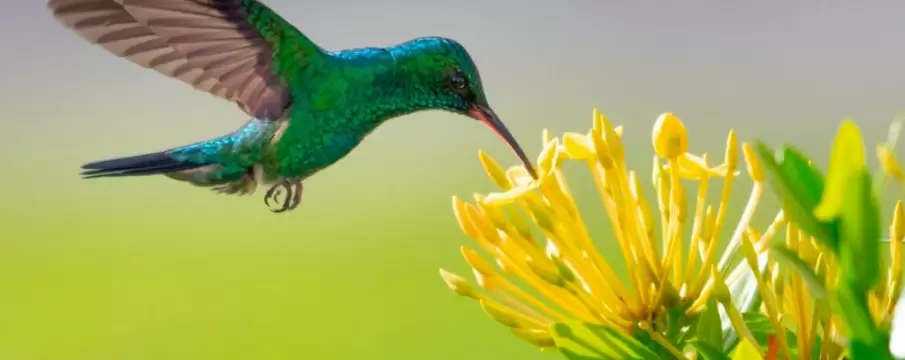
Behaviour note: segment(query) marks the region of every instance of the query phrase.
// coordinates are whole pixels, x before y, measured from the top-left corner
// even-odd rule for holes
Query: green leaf
[[[759,347],[767,353],[769,344],[768,342],[770,337],[776,335],[776,331],[772,323],[766,315],[760,312],[748,312],[742,314],[743,319],[756,340]],[[796,334],[789,329],[785,329],[785,334],[788,350],[796,359],[799,353]],[[819,334],[810,334],[815,337],[812,341],[811,358],[817,359],[820,353],[822,342],[822,338]]]
[[[742,314],[742,317],[746,325],[756,338],[758,334],[769,335],[775,333],[772,323],[766,315],[760,312],[747,312]]]
[[[680,349],[685,347],[688,340],[696,334],[696,328],[697,322],[693,319],[689,319],[688,314],[688,308],[692,304],[688,303],[681,306],[671,306],[665,307],[660,320],[665,320],[665,326],[660,332],[669,343]],[[651,350],[670,357],[671,353],[654,340],[646,332],[642,334],[636,334],[635,338],[641,340],[649,339],[647,342],[643,341]],[[657,325],[658,328],[663,325]]]
[[[821,222],[814,214],[814,210],[820,202],[824,189],[824,179],[822,174],[814,167],[809,159],[794,147],[785,146],[774,153],[772,149],[762,142],[758,142],[757,151],[764,168],[773,176],[769,177],[772,187],[780,199],[787,218],[801,229],[816,238],[833,251],[837,250],[837,243],[836,226],[834,222]]]
[[[889,343],[888,341],[883,343],[877,342],[870,344],[864,343],[858,340],[852,340],[849,346],[850,360],[894,360],[888,349],[887,350],[883,344]]]
[[[729,356],[725,354],[716,347],[715,347],[702,341],[694,341],[690,343],[697,350],[700,355],[699,359],[708,360],[732,360]]]
[[[835,310],[839,312],[848,328],[850,340],[847,348],[853,359],[889,359],[888,335],[875,324],[868,305],[868,294],[880,280],[883,264],[880,254],[880,244],[881,228],[879,207],[871,176],[867,168],[863,140],[857,126],[851,121],[846,121],[839,127],[831,153],[827,185],[815,214],[820,219],[839,221],[839,250],[840,286],[834,293],[832,299]]]
[[[610,359],[628,359],[650,360],[662,359],[657,354],[651,351],[640,342],[620,331],[601,325],[578,322],[565,322],[553,324],[551,330],[555,344],[568,359],[575,360]]]
[[[777,260],[797,270],[799,274],[804,280],[808,287],[812,296],[817,300],[822,299],[826,296],[825,280],[819,275],[795,253],[783,245],[776,244],[771,247],[771,252],[775,255]]]
[[[819,206],[815,209],[815,216],[822,220],[830,220],[840,217],[845,204],[845,195],[848,189],[849,179],[858,172],[866,168],[866,161],[864,145],[857,125],[849,120],[845,120],[838,129],[831,151],[829,167],[825,186]]]
[[[846,351],[850,354],[849,359],[856,360],[869,359],[892,360],[889,335],[883,331],[877,329],[867,305],[866,294],[853,294],[850,288],[842,287],[834,293],[834,305],[837,312],[842,315],[845,323],[849,330],[850,337]]]
[[[696,341],[705,345],[718,349],[722,348],[723,344],[722,324],[719,314],[716,298],[711,296],[708,299],[706,307],[698,319],[696,330]]]
[[[757,342],[757,345],[765,349],[767,346],[768,337],[774,334],[775,330],[770,321],[764,314],[756,310],[746,312],[742,313],[742,318],[746,325]],[[733,351],[739,344],[739,338],[733,333],[736,336],[731,343],[724,340],[724,351],[728,353]]]
[[[848,177],[842,189],[843,193],[840,197],[846,203],[841,212],[841,238],[840,264],[842,281],[859,293],[865,293],[874,287],[879,281],[883,265],[880,256],[880,244],[881,228],[879,206],[872,190],[870,173],[865,169],[855,170],[853,175]]]
[[[847,287],[840,287],[833,295],[834,310],[841,315],[849,331],[849,336],[852,341],[856,340],[869,343],[874,342],[878,336],[877,331],[868,307],[867,296],[863,293],[859,294],[853,293],[851,289]]]
[[[760,348],[767,349],[769,335],[770,336],[776,333],[771,322],[763,313],[754,311],[755,312],[747,312],[742,314],[743,320],[757,342],[757,344]]]

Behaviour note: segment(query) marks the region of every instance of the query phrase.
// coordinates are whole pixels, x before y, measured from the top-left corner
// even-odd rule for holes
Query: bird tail
[[[84,179],[109,177],[121,177],[138,176],[159,175],[195,169],[209,165],[178,160],[166,152],[157,152],[154,153],[111,159],[89,163],[82,166],[83,171],[81,175]]]

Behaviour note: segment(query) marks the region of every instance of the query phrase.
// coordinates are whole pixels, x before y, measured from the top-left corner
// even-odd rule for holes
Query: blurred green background
[[[438,266],[466,273],[457,248],[471,241],[458,232],[449,197],[493,190],[475,156],[480,148],[507,165],[516,161],[495,135],[476,122],[439,112],[419,113],[387,123],[342,162],[306,181],[304,205],[291,214],[272,216],[262,203],[262,194],[244,198],[221,196],[160,178],[80,181],[77,166],[88,161],[160,149],[226,133],[246,120],[234,106],[136,66],[88,44],[53,21],[41,1],[11,1],[0,14],[0,62],[0,165],[0,360],[249,359],[550,359],[487,318],[476,304],[449,293],[437,275]],[[587,132],[592,107],[599,107],[614,123],[625,125],[629,162],[643,174],[650,173],[650,128],[659,112],[673,111],[683,119],[691,134],[693,151],[721,155],[726,133],[733,127],[745,141],[760,136],[773,142],[793,141],[823,162],[832,136],[843,117],[855,117],[871,145],[884,137],[888,124],[905,106],[905,21],[905,3],[704,1],[678,4],[580,0],[555,2],[457,0],[311,1],[273,0],[266,2],[327,49],[393,44],[424,35],[446,35],[464,43],[480,66],[491,102],[530,153],[539,152],[541,130]],[[603,249],[612,249],[598,204],[586,200],[586,216]],[[575,172],[573,185],[578,198],[594,200],[586,175]],[[742,182],[736,205],[740,207],[748,184]]]

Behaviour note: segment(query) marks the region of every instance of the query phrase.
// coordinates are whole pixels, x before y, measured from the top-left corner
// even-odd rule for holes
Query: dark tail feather
[[[142,176],[151,175],[155,175],[192,169],[204,166],[204,164],[189,163],[177,160],[173,158],[164,152],[155,153],[100,161],[83,165],[81,169],[85,170],[81,174],[84,179],[107,177]]]

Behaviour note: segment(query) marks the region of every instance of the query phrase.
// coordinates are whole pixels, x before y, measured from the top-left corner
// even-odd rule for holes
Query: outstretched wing
[[[100,45],[112,53],[140,65],[189,84],[195,88],[236,103],[250,115],[260,119],[277,119],[291,102],[287,85],[304,68],[324,59],[325,52],[294,27],[260,2],[253,0],[49,0],[48,5],[56,19],[93,44]]]

